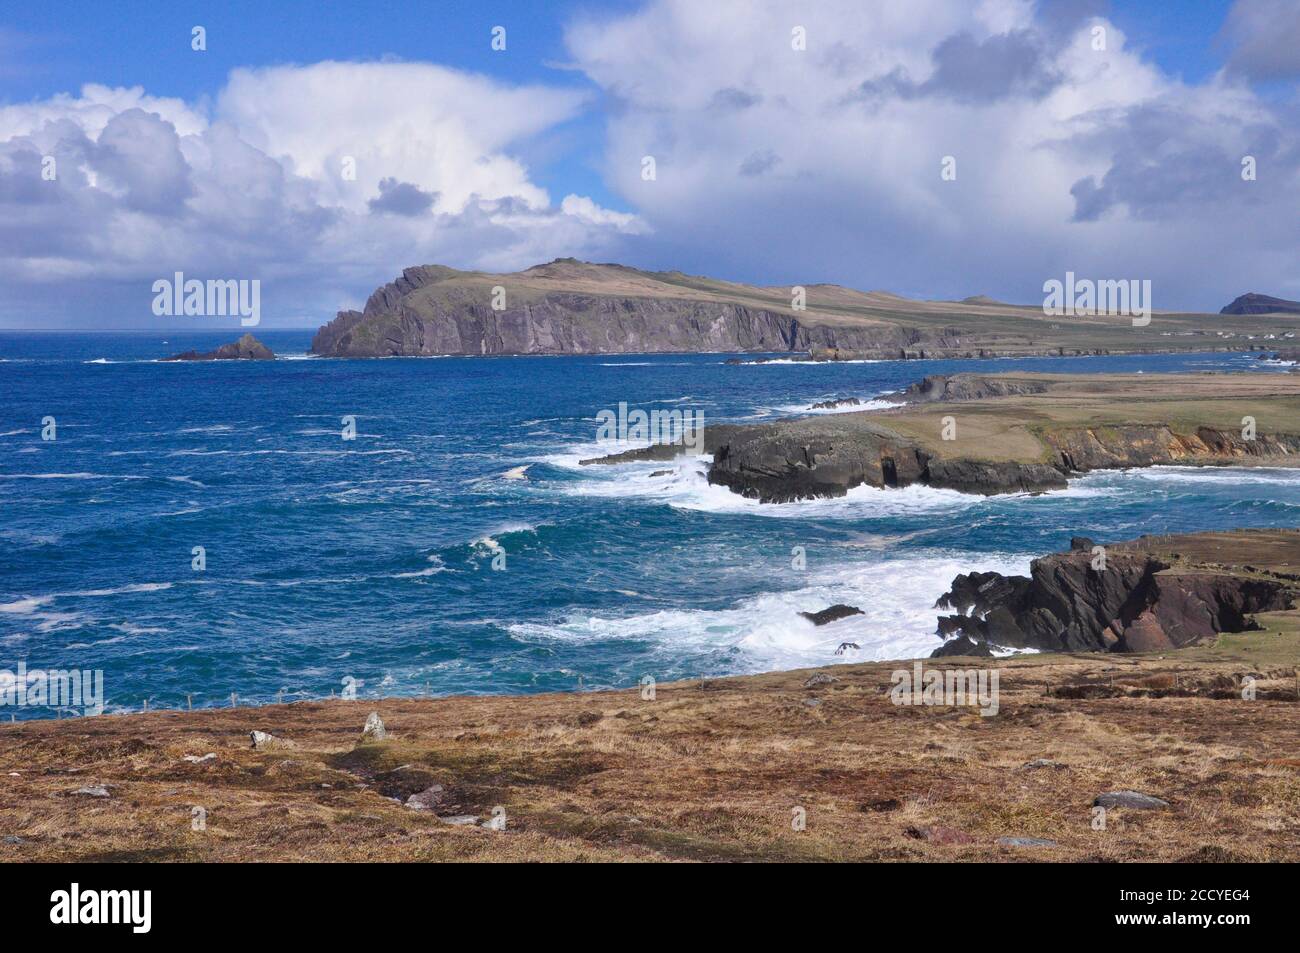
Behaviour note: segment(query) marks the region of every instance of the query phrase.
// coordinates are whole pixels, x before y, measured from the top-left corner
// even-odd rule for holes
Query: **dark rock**
[[[235,342],[223,345],[212,351],[200,353],[192,350],[170,357],[162,358],[163,361],[201,361],[224,360],[267,360],[274,359],[274,353],[252,335],[246,333]]]
[[[1040,758],[1024,763],[1019,770],[1026,771],[1045,769],[1050,769],[1059,770],[1064,769],[1068,766],[1060,762],[1044,758]]]
[[[1095,545],[1093,540],[1090,537],[1076,536],[1071,538],[1070,543],[1070,550],[1078,552],[1091,552]]]
[[[983,642],[975,642],[963,635],[946,642],[940,647],[931,653],[931,658],[953,657],[992,657],[993,653],[988,645]]]
[[[1094,801],[1092,806],[1099,806],[1107,809],[1118,808],[1123,808],[1143,810],[1156,810],[1169,808],[1172,806],[1169,802],[1153,796],[1130,790],[1115,791],[1102,793]]]
[[[798,614],[812,622],[818,627],[850,616],[864,614],[862,610],[845,604],[836,604],[816,612],[799,612]]]
[[[845,406],[861,406],[861,401],[855,397],[842,397],[823,401],[812,404],[810,410],[834,409]]]
[[[936,607],[956,609],[962,615],[941,620],[938,631],[941,636],[960,631],[968,638],[1001,646],[1059,651],[1160,651],[1184,646],[1222,633],[1247,630],[1253,613],[1289,609],[1294,597],[1294,587],[1284,579],[1258,578],[1197,566],[1176,570],[1171,559],[1139,551],[1135,546],[1111,548],[1104,571],[1093,569],[1091,553],[1078,549],[1033,560],[1030,578],[979,572],[955,577],[951,590],[938,600]]]
[[[935,826],[918,827],[914,826],[906,828],[904,832],[906,836],[936,844],[945,845],[959,845],[975,843],[977,839],[972,835],[955,828],[935,825]]]
[[[1283,299],[1255,293],[1248,293],[1240,296],[1222,309],[1219,314],[1232,315],[1285,314],[1300,314],[1300,302]]]
[[[852,650],[856,651],[860,650],[859,644],[855,642],[841,642],[834,652],[835,656],[843,656],[847,651]]]

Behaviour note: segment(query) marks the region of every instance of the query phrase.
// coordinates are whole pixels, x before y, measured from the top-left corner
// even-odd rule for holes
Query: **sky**
[[[925,298],[991,297],[1036,304],[1050,278],[1151,279],[1156,309],[1215,311],[1247,290],[1300,299],[1300,0],[606,0],[299,3],[8,3],[0,11],[0,329],[239,328],[230,317],[161,317],[153,313],[154,283],[180,272],[187,278],[260,281],[262,325],[317,327],[411,265],[432,263],[500,273],[567,256],[772,285],[834,283]]]

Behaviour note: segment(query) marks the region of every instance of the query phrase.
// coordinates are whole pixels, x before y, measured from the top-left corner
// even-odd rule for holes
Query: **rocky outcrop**
[[[864,614],[862,610],[856,607],[838,603],[827,608],[814,612],[799,612],[798,614],[819,627],[851,616]]]
[[[970,643],[1003,648],[1029,648],[1051,651],[1153,652],[1177,648],[1226,632],[1254,629],[1253,614],[1291,609],[1300,591],[1300,578],[1285,569],[1251,565],[1262,551],[1252,552],[1250,539],[1265,536],[1270,550],[1279,546],[1300,554],[1300,531],[1261,531],[1239,539],[1232,534],[1202,534],[1190,537],[1162,537],[1154,543],[1148,538],[1093,550],[1078,548],[1033,560],[1029,577],[984,573],[960,574],[935,606],[957,610],[939,621],[940,636],[959,636],[961,654],[970,654]],[[938,657],[956,651],[945,645],[933,654]],[[1192,555],[1178,551],[1186,546]]]
[[[1292,314],[1300,314],[1300,302],[1254,293],[1248,293],[1240,296],[1228,305],[1221,309],[1220,313],[1226,315]]]
[[[899,403],[913,404],[939,401],[946,402],[970,401],[1009,396],[1020,396],[1047,393],[1051,388],[1051,382],[1043,379],[1004,377],[968,374],[953,375],[931,375],[909,386],[899,393],[881,398]]]
[[[274,353],[251,334],[246,333],[236,341],[221,346],[212,351],[202,353],[192,350],[170,357],[161,358],[164,361],[202,361],[225,360],[267,360],[274,359]]]
[[[1041,375],[963,375],[927,378],[898,395],[904,410],[836,414],[706,430],[705,448],[713,454],[708,481],[763,502],[785,502],[814,497],[836,497],[860,485],[884,488],[918,484],[976,494],[1034,493],[1067,487],[1069,476],[1094,470],[1174,465],[1219,465],[1300,459],[1300,433],[1258,431],[1252,434],[1226,428],[1140,421],[1157,406],[1150,398],[1169,399],[1169,386],[1182,387],[1182,381],[1115,382],[1100,375],[1094,378]],[[939,440],[943,418],[927,408],[934,403],[980,404],[979,415],[1005,420],[1005,432],[1021,432],[1003,451],[984,440],[963,443]],[[1262,386],[1241,377],[1212,379],[1218,397],[1263,396],[1247,388]],[[1081,426],[1071,408],[1085,405],[1102,408],[1092,419],[1115,421]],[[1283,413],[1270,412],[1271,423],[1295,420],[1293,403]]]
[[[845,397],[830,399],[814,403],[810,406],[809,410],[824,410],[835,409],[847,406],[858,406],[862,403],[857,397]]]

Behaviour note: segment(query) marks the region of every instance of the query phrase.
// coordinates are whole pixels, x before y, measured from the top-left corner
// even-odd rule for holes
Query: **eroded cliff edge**
[[[1192,350],[1249,350],[1300,332],[1300,315],[1206,315],[1161,313],[1139,328],[1126,316],[1080,317],[1064,322],[1044,314],[1042,306],[1017,306],[977,296],[960,301],[921,301],[878,291],[864,292],[836,285],[756,286],[670,272],[647,272],[621,265],[559,259],[512,274],[494,274],[427,265],[404,269],[400,277],[374,291],[361,311],[345,310],[318,331],[311,348],[314,354],[337,357],[688,352],[772,352],[826,359],[888,359],[1095,354]]]
[[[1038,492],[1065,487],[1069,476],[1094,470],[1169,465],[1300,465],[1300,381],[1292,375],[1095,375],[1005,374],[929,378],[900,395],[900,409],[792,419],[706,431],[706,447],[713,455],[708,481],[763,502],[781,503],[803,498],[841,496],[856,486],[901,487],[916,484],[973,493]]]
[[[1075,538],[1071,550],[1033,560],[1029,577],[984,573],[960,574],[935,606],[956,611],[940,620],[937,634],[950,639],[934,655],[987,654],[992,650],[1033,648],[1048,651],[1156,652],[1180,648],[1225,634],[1263,629],[1255,615],[1294,611],[1300,594],[1300,530],[1279,529],[1159,536],[1101,546],[1086,538]]]

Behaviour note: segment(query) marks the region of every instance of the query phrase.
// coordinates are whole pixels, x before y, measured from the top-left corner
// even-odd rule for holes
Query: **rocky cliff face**
[[[344,357],[391,356],[685,352],[705,351],[804,352],[814,348],[843,347],[895,357],[928,338],[927,333],[894,325],[876,323],[853,327],[806,324],[790,313],[711,298],[661,297],[617,293],[617,286],[588,293],[546,289],[538,283],[515,288],[504,283],[504,309],[492,308],[492,287],[482,281],[459,284],[448,277],[461,274],[435,265],[406,269],[400,279],[375,291],[362,312],[344,311],[319,330],[312,343],[312,353]]]
[[[1255,293],[1248,293],[1240,296],[1221,310],[1220,314],[1231,315],[1290,314],[1300,314],[1300,302],[1283,299]]]
[[[749,285],[672,272],[648,272],[620,265],[561,259],[511,274],[493,274],[429,265],[405,269],[399,278],[375,290],[361,311],[342,311],[316,334],[312,353],[337,357],[665,352],[771,352],[809,356],[812,360],[954,358],[1012,355],[1103,354],[1198,349],[1248,349],[1265,334],[1285,331],[1272,316],[1258,321],[1195,315],[1157,314],[1150,328],[1134,328],[1129,321],[1056,322],[1039,307],[1015,306],[977,297],[960,302],[915,300],[824,284],[796,288]],[[1234,328],[1231,340],[1219,336],[1226,322]]]
[[[731,428],[716,440],[708,481],[762,502],[785,502],[814,497],[839,497],[856,486],[903,487],[917,483],[935,487],[988,495],[1015,492],[1038,492],[1067,486],[1065,471],[1048,464],[943,459],[882,426],[863,421],[824,418]]]
[[[957,612],[940,620],[939,635],[961,637],[979,646],[1067,651],[1151,652],[1177,648],[1222,633],[1253,629],[1252,614],[1293,608],[1300,586],[1295,574],[1249,565],[1249,546],[1235,544],[1230,533],[1222,535],[1224,555],[1213,560],[1171,552],[1168,544],[1148,552],[1145,538],[1106,550],[1094,548],[1091,540],[1075,540],[1073,550],[1033,560],[1029,577],[979,573],[958,576],[936,606]],[[1289,537],[1291,547],[1300,546],[1300,535],[1292,531],[1272,531]]]

